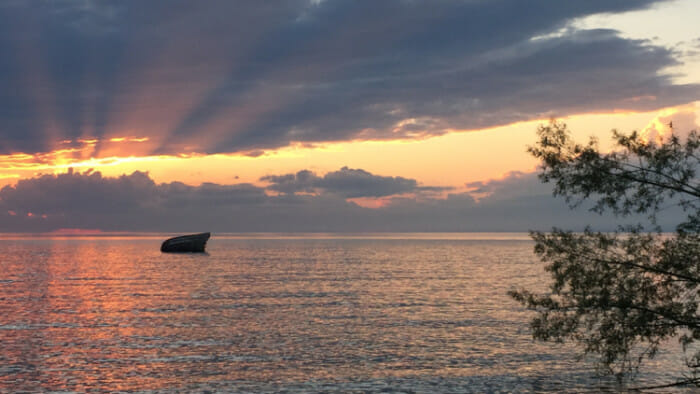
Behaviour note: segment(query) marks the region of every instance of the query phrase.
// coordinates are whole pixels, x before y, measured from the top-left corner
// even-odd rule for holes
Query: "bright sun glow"
[[[135,171],[147,171],[156,182],[180,181],[195,185],[207,182],[226,184],[247,182],[257,184],[263,175],[293,173],[306,168],[321,174],[347,166],[364,169],[373,173],[417,179],[421,184],[462,188],[466,183],[499,178],[512,171],[532,171],[538,163],[525,152],[525,147],[534,142],[536,126],[549,120],[542,119],[482,130],[454,131],[441,136],[415,140],[381,141],[363,141],[317,144],[293,144],[284,148],[260,152],[255,156],[243,154],[219,154],[209,155],[190,153],[175,155],[130,155],[135,147],[150,142],[146,137],[112,137],[104,141],[88,138],[78,141],[62,141],[64,148],[45,153],[0,155],[0,184],[13,184],[19,179],[34,176],[40,173],[63,173],[70,168],[100,171],[105,175],[114,176]],[[624,131],[638,130],[647,132],[651,130],[663,131],[672,118],[677,129],[694,127],[698,105],[691,105],[644,113],[623,113],[578,115],[563,119],[580,139],[594,134],[605,147],[609,140],[609,131],[614,128]],[[95,145],[101,145],[100,156],[95,156]]]

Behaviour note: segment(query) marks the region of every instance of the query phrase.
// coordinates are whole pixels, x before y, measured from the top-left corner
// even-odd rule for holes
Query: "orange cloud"
[[[659,111],[658,115],[651,120],[642,131],[642,137],[648,141],[652,140],[659,141],[673,133],[678,136],[682,136],[692,130],[697,130],[699,126],[700,114],[700,105],[696,104],[689,104],[689,105],[667,109]]]

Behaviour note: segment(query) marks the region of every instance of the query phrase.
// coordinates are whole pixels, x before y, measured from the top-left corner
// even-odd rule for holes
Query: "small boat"
[[[195,252],[204,253],[206,244],[211,235],[208,231],[207,233],[203,233],[180,236],[168,239],[163,242],[161,246],[161,252]]]

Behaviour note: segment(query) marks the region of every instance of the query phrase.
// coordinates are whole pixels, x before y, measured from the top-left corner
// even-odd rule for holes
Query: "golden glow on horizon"
[[[306,169],[322,174],[344,167],[361,168],[378,175],[397,176],[415,179],[422,185],[455,187],[463,190],[466,183],[502,178],[513,171],[531,172],[538,163],[526,153],[526,146],[535,142],[535,131],[538,125],[549,120],[542,119],[480,130],[456,130],[440,136],[410,140],[372,141],[357,141],[317,144],[293,144],[284,148],[262,152],[259,156],[240,154],[219,154],[209,155],[190,153],[176,155],[136,155],[131,151],[150,140],[146,137],[116,137],[92,143],[90,138],[82,140],[90,142],[76,147],[65,147],[49,153],[0,155],[0,186],[43,173],[62,173],[71,168],[100,171],[106,176],[117,176],[135,171],[147,171],[157,183],[178,181],[194,185],[209,182],[225,184],[244,183],[260,184],[259,178],[265,175],[291,173]],[[668,119],[680,117],[678,126],[687,127],[694,122],[699,106],[690,105],[643,113],[620,112],[609,114],[587,114],[563,118],[579,140],[595,135],[605,150],[610,146],[610,130],[614,128],[624,131],[639,130],[662,130]],[[94,145],[103,145],[100,157],[84,156],[94,149]],[[357,204],[376,205],[381,201],[362,201]]]
[[[132,137],[115,137],[113,138],[109,138],[108,141],[111,142],[145,142],[151,140],[147,137],[138,138]]]

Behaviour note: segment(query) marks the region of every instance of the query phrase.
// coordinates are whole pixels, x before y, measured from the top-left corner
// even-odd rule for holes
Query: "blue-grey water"
[[[214,391],[225,392],[509,392],[597,390],[611,382],[596,378],[591,364],[577,361],[575,347],[532,341],[528,323],[531,313],[505,295],[510,288],[546,289],[548,278],[532,253],[532,243],[524,234],[428,234],[253,236],[213,234],[206,254],[162,254],[158,249],[162,236],[70,237],[6,237],[0,240],[0,392],[130,392]],[[678,369],[678,359],[661,355],[640,377],[640,384],[666,383]]]

